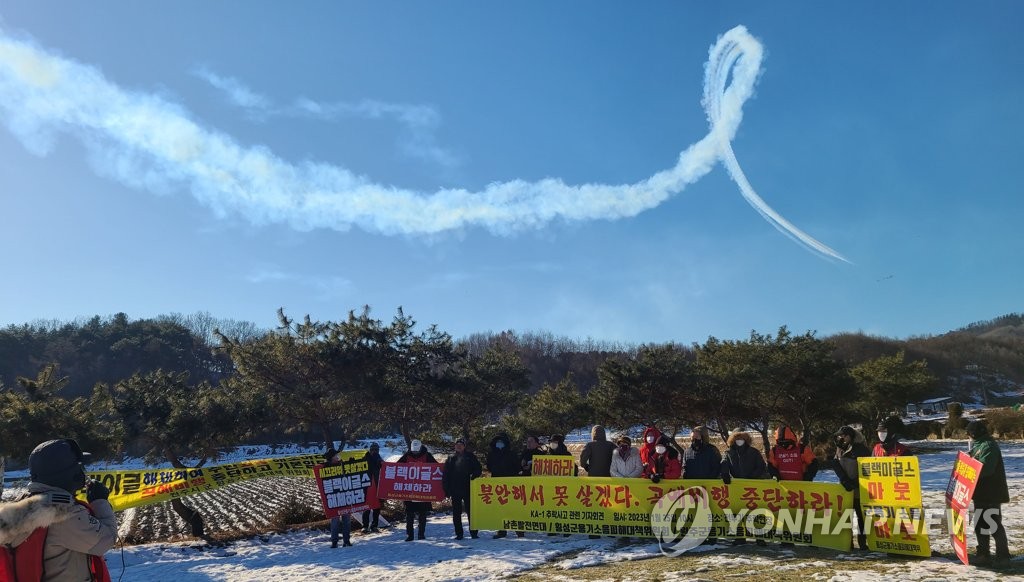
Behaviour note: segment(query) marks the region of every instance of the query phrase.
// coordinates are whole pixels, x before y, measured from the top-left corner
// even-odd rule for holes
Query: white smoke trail
[[[33,153],[46,154],[58,133],[72,134],[87,144],[96,170],[131,186],[157,191],[187,185],[195,197],[218,214],[237,213],[255,224],[285,222],[298,229],[327,228],[346,230],[353,226],[386,234],[427,234],[479,225],[498,233],[542,226],[555,219],[572,220],[614,219],[633,216],[655,207],[708,173],[721,160],[750,204],[775,227],[822,256],[846,261],[841,255],[796,228],[768,206],[753,190],[737,163],[730,144],[741,122],[743,103],[752,96],[762,57],[761,45],[740,25],[721,36],[711,49],[706,73],[704,104],[710,124],[710,133],[681,153],[675,166],[634,184],[615,185],[597,184],[567,185],[558,179],[493,183],[476,193],[463,189],[443,189],[430,194],[378,184],[339,166],[308,162],[295,165],[283,160],[264,147],[243,147],[226,134],[198,125],[183,108],[150,94],[128,91],[107,81],[97,69],[51,54],[29,41],[14,39],[0,30],[0,115],[7,126]]]

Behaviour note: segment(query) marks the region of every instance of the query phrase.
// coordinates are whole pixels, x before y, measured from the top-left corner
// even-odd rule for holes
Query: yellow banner
[[[573,455],[538,455],[533,457],[531,471],[533,476],[571,476],[575,475],[575,463]]]
[[[324,463],[323,454],[308,454],[295,456],[254,460],[197,468],[94,471],[88,473],[89,478],[102,482],[110,491],[109,501],[115,511],[152,504],[207,491],[231,484],[255,478],[281,476],[314,477],[313,466]],[[339,453],[342,460],[358,459],[365,455],[366,450],[350,450]]]
[[[860,496],[869,549],[889,553],[929,557],[931,553],[922,504],[920,480],[920,469],[917,457],[911,456],[895,457],[865,457],[858,459]]]
[[[702,497],[709,502],[709,537],[765,539],[769,541],[802,543],[842,550],[850,550],[854,496],[835,484],[782,481],[733,479],[729,486],[718,480],[664,480],[657,484],[645,479],[558,477],[475,478],[472,482],[472,529],[644,537],[656,537],[652,524],[652,512],[660,499],[671,491],[686,491],[686,495],[695,495],[695,488],[703,488]],[[685,515],[663,516],[655,510],[654,526],[664,519],[684,519],[678,525],[685,530],[692,526]]]

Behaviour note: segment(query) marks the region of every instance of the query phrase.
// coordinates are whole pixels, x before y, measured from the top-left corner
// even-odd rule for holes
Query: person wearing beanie
[[[339,532],[340,531],[343,547],[349,547],[353,545],[350,540],[351,526],[351,518],[350,514],[346,513],[340,516],[331,517],[330,522],[331,548],[338,548]],[[336,466],[341,464],[340,453],[332,446],[328,447],[325,453],[325,467]]]
[[[95,580],[109,582],[110,578],[103,555],[114,546],[117,536],[116,517],[108,500],[109,490],[100,482],[86,479],[84,465],[89,459],[74,440],[63,438],[40,443],[29,456],[30,481],[26,495],[14,502],[0,504],[0,543],[14,547],[23,543],[40,528],[46,528],[43,550],[43,582],[55,582],[67,580]],[[88,502],[76,501],[75,494],[84,488]]]
[[[901,456],[912,455],[907,446],[898,441],[897,426],[898,419],[887,419],[880,422],[876,430],[879,442],[872,448],[872,457]]]
[[[855,514],[858,524],[857,544],[859,549],[863,551],[868,549],[867,540],[860,499],[858,461],[859,457],[867,457],[871,456],[862,433],[850,426],[842,426],[835,435],[836,451],[832,463],[832,467],[840,482],[847,491],[853,493]]]
[[[1008,487],[1004,464],[1000,448],[989,432],[984,420],[974,420],[967,424],[966,431],[970,439],[969,456],[982,463],[973,497],[975,509],[974,523],[978,546],[974,564],[983,566],[990,565],[1001,568],[1009,565],[1010,557],[1006,532],[1002,522],[1001,505],[1009,502]],[[993,562],[990,553],[990,538],[994,538],[996,545],[995,561]]]
[[[425,539],[427,515],[433,505],[428,501],[404,501],[406,516],[407,543],[414,540],[414,522],[418,521],[418,533],[417,538],[421,540]],[[401,456],[397,462],[402,463],[437,463],[436,460],[419,439],[412,439],[409,450]]]
[[[639,478],[643,470],[639,452],[636,448],[632,447],[632,441],[628,436],[622,435],[616,441],[617,449],[613,456],[610,471],[612,477],[623,478]]]

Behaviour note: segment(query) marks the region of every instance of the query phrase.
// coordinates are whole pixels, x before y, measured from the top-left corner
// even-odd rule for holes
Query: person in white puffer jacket
[[[622,435],[616,441],[616,449],[612,456],[610,472],[611,477],[628,478],[640,478],[642,471],[642,466],[639,451],[631,446],[631,440],[628,436]]]

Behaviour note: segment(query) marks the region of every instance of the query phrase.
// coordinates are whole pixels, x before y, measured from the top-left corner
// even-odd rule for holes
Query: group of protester
[[[72,439],[58,439],[41,443],[29,457],[30,481],[26,494],[14,502],[0,504],[0,546],[8,553],[32,546],[38,550],[38,564],[18,562],[16,572],[0,572],[11,579],[78,580],[110,581],[103,555],[114,546],[117,535],[116,517],[108,500],[109,492],[99,481],[87,480],[84,466],[89,458]],[[591,477],[645,478],[657,483],[664,479],[743,479],[814,480],[819,464],[813,453],[790,427],[780,426],[766,458],[752,445],[750,433],[735,429],[727,439],[724,455],[711,443],[707,427],[695,427],[685,449],[653,426],[645,429],[638,449],[625,434],[609,442],[604,428],[596,425],[580,456],[580,467]],[[975,529],[978,542],[975,564],[1003,566],[1010,560],[1006,533],[1001,520],[1001,505],[1010,501],[1001,450],[982,421],[974,420],[965,428],[970,438],[970,456],[983,464],[973,498],[976,512]],[[836,452],[830,464],[844,487],[858,495],[857,457],[908,455],[887,423],[878,426],[878,443],[871,452],[862,433],[851,426],[843,426],[836,434]],[[562,435],[553,435],[545,448],[536,436],[530,436],[522,453],[513,451],[508,435],[502,434],[492,439],[485,466],[492,477],[531,476],[535,456],[547,454],[569,455]],[[442,487],[452,502],[456,539],[463,539],[462,513],[470,514],[470,481],[483,476],[483,466],[461,439],[445,462]],[[407,541],[424,538],[430,502],[405,501]],[[350,546],[351,517],[346,515],[331,520],[331,546]],[[437,461],[419,440],[413,441],[398,463],[433,463]],[[375,443],[365,455],[373,481],[377,480],[383,460]],[[372,532],[379,528],[379,508],[362,514],[362,530]],[[324,456],[327,464],[340,462],[338,452],[331,447]],[[84,489],[87,502],[77,501],[74,494]],[[995,560],[991,557],[990,539],[995,538]],[[860,534],[857,545],[866,548],[865,535]],[[14,567],[5,560],[0,565],[4,569]],[[499,531],[493,537],[506,537],[507,532]],[[478,538],[478,532],[470,529],[471,538]]]

